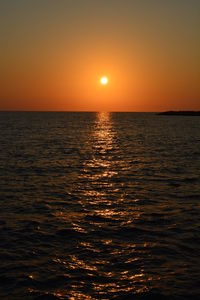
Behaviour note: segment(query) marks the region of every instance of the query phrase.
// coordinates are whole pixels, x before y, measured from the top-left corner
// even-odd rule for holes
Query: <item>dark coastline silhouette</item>
[[[162,115],[173,116],[200,116],[200,111],[165,111],[167,112],[162,112],[158,113],[158,115]]]

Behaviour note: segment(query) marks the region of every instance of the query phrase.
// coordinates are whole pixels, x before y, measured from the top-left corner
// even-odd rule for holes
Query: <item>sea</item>
[[[51,112],[0,112],[0,300],[94,300],[98,299],[109,300],[200,299],[200,116],[161,116],[154,113],[121,113]]]

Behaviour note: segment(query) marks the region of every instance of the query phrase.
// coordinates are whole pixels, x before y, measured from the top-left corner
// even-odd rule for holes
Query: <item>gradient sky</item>
[[[156,111],[174,109],[185,110],[200,110],[200,0],[194,0],[28,0],[0,0],[0,110],[77,110],[96,111],[100,110],[111,111]],[[106,74],[109,78],[109,84],[104,87],[100,85],[99,78]]]

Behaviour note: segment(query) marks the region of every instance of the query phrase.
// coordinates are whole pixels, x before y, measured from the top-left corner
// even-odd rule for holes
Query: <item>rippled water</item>
[[[182,117],[158,116],[154,114],[116,113],[0,113],[0,276],[0,299],[8,300],[13,299],[76,299],[197,299],[200,295],[200,134],[200,117]]]

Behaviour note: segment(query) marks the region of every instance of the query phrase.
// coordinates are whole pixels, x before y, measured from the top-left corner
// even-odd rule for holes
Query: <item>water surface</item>
[[[182,117],[158,116],[154,114],[130,113],[0,113],[0,294],[0,299],[6,300],[31,299],[72,299],[109,299],[197,299],[200,295],[200,235],[200,117]]]

